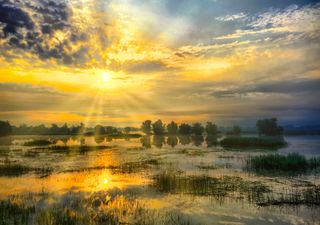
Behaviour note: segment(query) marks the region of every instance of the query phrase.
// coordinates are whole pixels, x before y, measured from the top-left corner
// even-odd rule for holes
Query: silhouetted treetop
[[[258,120],[256,123],[256,127],[257,125],[259,135],[272,136],[278,136],[283,134],[283,128],[277,124],[277,119],[275,118],[268,118],[266,119]]]

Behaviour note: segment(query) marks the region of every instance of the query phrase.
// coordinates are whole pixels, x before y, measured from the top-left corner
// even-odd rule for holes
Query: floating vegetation
[[[246,181],[239,177],[223,176],[218,178],[204,175],[200,176],[189,176],[181,174],[177,174],[172,172],[164,172],[154,177],[154,181],[152,185],[155,189],[161,192],[167,193],[178,194],[183,194],[200,195],[213,196],[222,200],[226,197],[242,198],[246,196],[250,201],[258,202],[262,198],[264,193],[270,192],[269,188],[260,182],[254,181]]]
[[[292,153],[287,155],[273,154],[256,156],[250,157],[246,162],[246,170],[253,171],[259,173],[267,173],[273,172],[271,173],[278,172],[275,174],[281,174],[281,172],[285,172],[286,174],[291,173],[295,174],[296,173],[305,173],[309,171],[317,171],[320,167],[320,157],[308,159],[304,156],[300,155],[296,153]]]
[[[223,147],[242,148],[267,148],[271,150],[275,150],[279,148],[283,147],[287,145],[283,137],[238,137],[235,136],[231,137],[227,137],[220,141],[220,143]]]
[[[23,145],[26,146],[46,146],[52,144],[50,141],[46,140],[32,140],[34,141],[29,141],[24,143]]]

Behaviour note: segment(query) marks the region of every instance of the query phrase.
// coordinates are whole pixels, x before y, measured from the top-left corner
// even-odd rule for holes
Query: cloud
[[[72,64],[76,63],[84,57],[79,57],[79,50],[84,55],[87,53],[84,47],[79,43],[86,40],[87,35],[78,31],[78,28],[71,23],[72,10],[66,1],[48,1],[44,0],[28,1],[22,1],[0,0],[0,28],[2,27],[0,34],[0,40],[2,40],[1,52],[6,52],[15,49],[20,51],[20,55],[17,53],[15,57],[23,56],[25,54],[32,53],[39,57],[41,60],[54,59],[63,64]]]
[[[253,83],[248,85],[233,87],[223,90],[219,90],[212,92],[212,95],[218,98],[233,97],[244,97],[259,93],[270,94],[297,94],[305,92],[310,93],[319,92],[320,79],[293,79],[291,80],[281,80],[261,83],[259,84]]]
[[[224,22],[228,21],[241,20],[245,20],[247,19],[247,15],[245,13],[241,12],[241,13],[230,15],[223,16],[217,17],[216,16],[216,20],[220,21],[224,21]]]

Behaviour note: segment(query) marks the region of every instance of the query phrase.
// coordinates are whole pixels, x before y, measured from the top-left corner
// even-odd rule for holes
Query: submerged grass
[[[220,141],[220,143],[223,147],[246,148],[265,148],[273,150],[283,147],[287,145],[283,137],[238,137],[232,136],[234,137],[227,137]]]
[[[281,172],[290,173],[300,173],[298,172],[304,173],[310,171],[317,171],[320,167],[320,157],[308,159],[304,156],[300,155],[296,153],[290,153],[292,154],[284,155],[275,154],[255,156],[249,158],[246,162],[246,166],[247,170],[252,171],[259,173]]]

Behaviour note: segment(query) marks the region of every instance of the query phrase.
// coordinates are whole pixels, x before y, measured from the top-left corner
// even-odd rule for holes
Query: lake
[[[284,148],[278,150],[258,149],[243,150],[237,149],[226,149],[216,144],[216,140],[204,137],[148,136],[128,140],[103,137],[37,136],[13,136],[0,139],[0,164],[21,165],[16,171],[10,171],[0,175],[0,218],[7,224],[81,224],[320,224],[319,206],[320,192],[320,180],[319,173],[284,174],[257,174],[246,169],[246,160],[251,156],[274,153],[286,154],[295,152],[310,158],[320,155],[320,136],[289,136],[285,138],[289,144]],[[51,141],[56,148],[48,146],[23,146],[26,142],[39,139]],[[306,201],[311,197],[318,199],[314,202]]]

